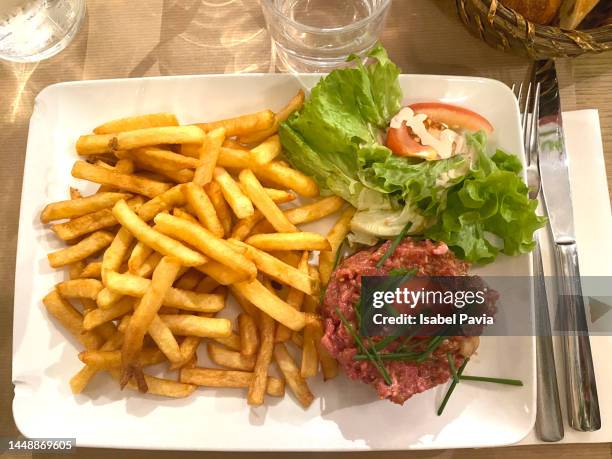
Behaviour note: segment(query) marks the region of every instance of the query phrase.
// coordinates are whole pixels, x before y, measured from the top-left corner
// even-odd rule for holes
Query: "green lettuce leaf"
[[[486,138],[483,132],[472,136],[467,136],[468,142],[477,149],[477,157],[471,171],[460,184],[448,190],[445,207],[434,225],[425,231],[425,236],[435,240],[443,241],[460,257],[470,262],[486,263],[494,261],[500,251],[507,255],[517,255],[531,251],[534,247],[533,233],[545,224],[546,218],[536,215],[537,201],[528,198],[528,189],[520,175],[522,167],[517,157],[498,150],[490,159],[485,152]]]

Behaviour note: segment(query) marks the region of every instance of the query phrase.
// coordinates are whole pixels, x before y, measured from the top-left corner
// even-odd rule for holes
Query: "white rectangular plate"
[[[233,390],[200,389],[187,400],[168,400],[121,390],[107,375],[98,375],[84,395],[72,396],[68,383],[71,376],[81,368],[75,341],[48,317],[40,300],[66,273],[50,269],[45,254],[62,246],[38,219],[45,202],[67,199],[68,185],[85,185],[69,176],[75,157],[74,143],[78,136],[109,119],[150,112],[173,111],[183,123],[217,119],[268,108],[279,109],[301,86],[311,87],[318,77],[272,74],[171,77],[66,83],[48,87],[37,97],[30,125],[22,194],[14,306],[13,379],[15,385],[14,416],[19,429],[28,437],[76,437],[79,446],[161,449],[218,450],[391,450],[498,446],[518,442],[531,430],[535,417],[535,355],[533,338],[484,338],[479,351],[469,364],[470,373],[521,379],[526,384],[520,388],[478,383],[461,383],[442,416],[434,414],[446,390],[445,385],[412,398],[402,407],[378,400],[372,388],[340,377],[325,384],[318,378],[311,383],[317,398],[309,410],[303,410],[290,395],[281,400],[270,399],[268,406],[250,410],[243,394]],[[440,100],[463,105],[485,115],[496,128],[493,144],[523,156],[517,104],[509,89],[497,81],[473,78],[403,75],[401,81],[406,101]],[[515,258],[502,257],[478,274],[529,275],[532,269],[529,255]],[[309,226],[325,233],[332,220]]]

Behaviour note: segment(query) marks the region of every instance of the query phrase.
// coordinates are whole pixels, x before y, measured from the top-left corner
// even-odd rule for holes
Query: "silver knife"
[[[561,340],[564,363],[568,417],[569,425],[577,431],[594,431],[600,429],[601,421],[597,390],[580,279],[577,249],[575,237],[567,155],[565,151],[558,83],[554,60],[536,62],[536,81],[542,84],[539,111],[539,157],[544,201],[554,242],[557,292],[558,296],[557,313],[558,324],[561,331]]]

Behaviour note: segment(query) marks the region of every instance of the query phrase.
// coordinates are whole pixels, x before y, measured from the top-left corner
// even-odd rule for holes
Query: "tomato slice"
[[[424,114],[429,118],[437,122],[443,123],[451,128],[461,128],[470,131],[475,132],[483,130],[488,134],[492,133],[494,129],[490,122],[479,114],[465,108],[454,105],[438,102],[415,103],[409,106],[416,114]]]
[[[404,122],[401,128],[389,128],[387,133],[386,146],[399,156],[412,156],[432,160],[437,158],[437,152],[431,147],[425,146],[414,140],[411,136],[408,128]]]

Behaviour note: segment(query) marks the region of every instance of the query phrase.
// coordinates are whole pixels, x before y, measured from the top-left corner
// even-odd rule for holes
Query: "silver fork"
[[[535,245],[533,254],[535,318],[536,324],[537,386],[537,398],[536,431],[542,441],[553,442],[560,441],[564,436],[563,420],[560,405],[550,321],[539,235],[537,231],[534,235]],[[537,142],[538,130],[540,87],[539,82],[535,88],[529,83],[524,101],[522,82],[517,88],[515,84],[512,87],[521,108],[521,120],[524,146],[526,155],[527,166],[526,170],[530,199],[537,199],[540,193],[541,185],[538,157],[538,146]]]

